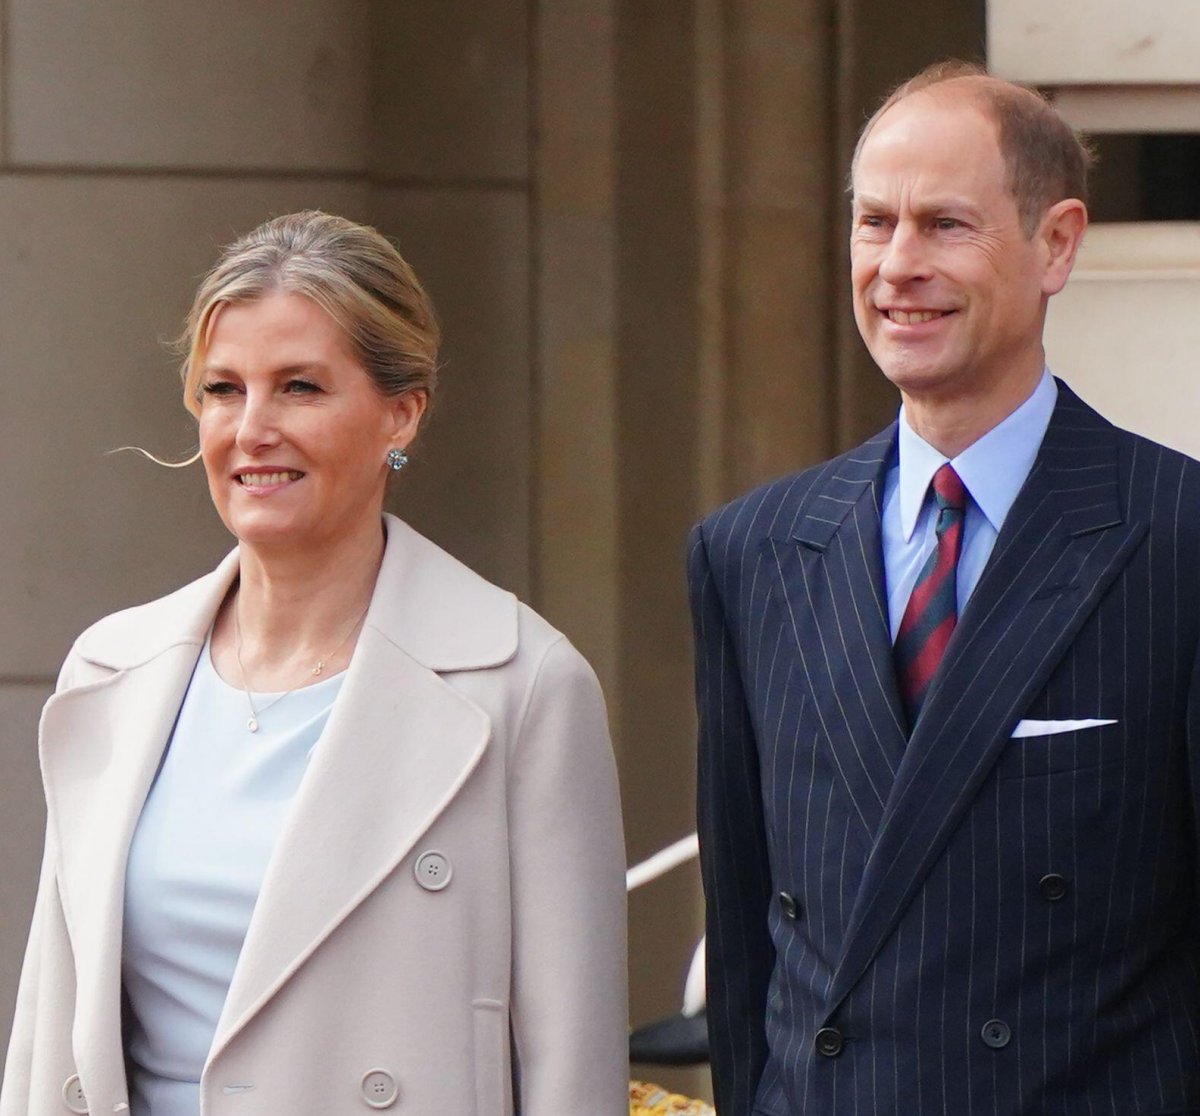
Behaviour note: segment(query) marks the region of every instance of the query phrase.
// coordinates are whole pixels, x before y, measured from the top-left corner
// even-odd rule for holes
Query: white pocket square
[[[1117,723],[1115,719],[1040,720],[1032,719],[1024,719],[1019,722],[1012,733],[1012,739],[1039,736],[1052,735],[1098,727]]]

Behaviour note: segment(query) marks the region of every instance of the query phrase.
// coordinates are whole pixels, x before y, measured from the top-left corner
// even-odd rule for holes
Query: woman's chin
[[[223,517],[226,526],[241,545],[255,548],[274,549],[302,549],[312,533],[312,526],[299,521],[293,516],[280,516],[276,514],[240,514],[235,516]]]

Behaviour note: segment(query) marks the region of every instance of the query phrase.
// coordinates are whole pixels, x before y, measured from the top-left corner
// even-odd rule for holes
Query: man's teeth
[[[900,310],[893,309],[886,311],[889,319],[898,324],[911,324],[925,322],[943,316],[945,312],[928,310],[911,312]]]
[[[289,481],[298,479],[303,474],[293,471],[283,471],[268,473],[242,473],[239,478],[241,484],[248,486],[262,487],[283,484]]]

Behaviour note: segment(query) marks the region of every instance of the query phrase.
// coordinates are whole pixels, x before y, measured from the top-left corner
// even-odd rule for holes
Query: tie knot
[[[946,463],[938,469],[933,478],[932,484],[939,509],[950,509],[961,511],[965,510],[966,496],[966,489],[961,479],[950,464]]]

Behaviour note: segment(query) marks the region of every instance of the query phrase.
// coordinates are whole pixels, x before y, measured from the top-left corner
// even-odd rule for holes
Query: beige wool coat
[[[522,1116],[616,1116],[627,1111],[627,989],[623,844],[614,764],[600,691],[591,670],[566,639],[508,593],[489,584],[397,519],[388,516],[386,555],[349,671],[270,862],[202,1079],[204,1116],[335,1116],[383,1109],[422,1116],[510,1116],[518,1102]],[[78,638],[41,720],[40,753],[48,810],[46,852],[0,1099],[0,1116],[128,1112],[121,1021],[121,955],[124,872],[130,840],[207,632],[238,570],[236,550],[212,573],[159,601],[111,615]]]

